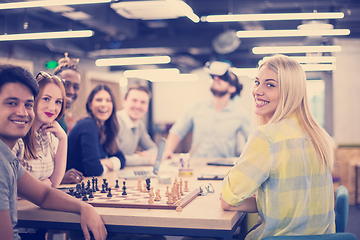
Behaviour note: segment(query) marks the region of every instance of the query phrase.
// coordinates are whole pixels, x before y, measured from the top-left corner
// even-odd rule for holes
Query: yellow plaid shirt
[[[304,134],[296,118],[289,118],[276,123],[261,126],[250,135],[247,143],[236,165],[232,168],[223,182],[222,197],[229,204],[235,206],[239,205],[246,199],[257,193],[256,198],[258,211],[263,222],[258,228],[248,234],[246,239],[261,239],[268,236],[289,235],[304,235],[327,234],[335,232],[334,195],[332,177],[330,169],[321,166],[312,143]]]

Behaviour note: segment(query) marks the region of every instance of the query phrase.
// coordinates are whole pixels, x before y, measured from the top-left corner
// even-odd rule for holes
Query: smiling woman
[[[79,121],[70,132],[69,137],[69,145],[67,161],[67,169],[75,168],[86,176],[98,176],[103,174],[110,170],[117,170],[125,166],[125,159],[123,153],[119,150],[116,142],[116,138],[119,130],[119,126],[116,117],[116,108],[115,99],[111,90],[107,85],[97,85],[92,91],[87,99],[86,108],[89,116],[86,118]]]
[[[23,138],[19,139],[13,150],[22,165],[33,175],[37,178],[55,188],[60,184],[65,172],[66,164],[67,138],[66,134],[57,122],[63,115],[65,110],[65,91],[62,79],[45,72],[41,72],[36,76],[39,86],[39,93],[35,100],[34,106],[35,118],[31,128],[27,135]]]

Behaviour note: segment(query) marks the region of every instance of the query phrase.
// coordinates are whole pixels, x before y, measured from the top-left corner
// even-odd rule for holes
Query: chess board
[[[122,195],[123,191],[122,188],[117,188],[111,187],[112,197],[107,197],[107,193],[101,193],[100,191],[93,193],[94,198],[89,198],[86,202],[90,204],[95,207],[101,207],[124,208],[129,208],[152,209],[164,209],[175,210],[177,207],[177,203],[167,204],[168,198],[165,196],[166,188],[162,189],[160,187],[160,191],[161,201],[154,201],[154,203],[148,203],[150,197],[148,192],[141,192],[134,187],[127,187],[126,191],[128,195]],[[194,199],[199,195],[199,189],[190,189],[186,193],[185,191],[183,196],[179,199],[181,202],[180,206],[183,208]],[[78,199],[82,201],[82,197]],[[156,191],[157,187],[153,190]]]

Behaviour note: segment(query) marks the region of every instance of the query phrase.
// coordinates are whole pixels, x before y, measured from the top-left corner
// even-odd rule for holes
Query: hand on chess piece
[[[72,168],[65,172],[64,178],[63,179],[61,183],[61,184],[65,184],[80,183],[84,178],[83,174],[75,169]]]

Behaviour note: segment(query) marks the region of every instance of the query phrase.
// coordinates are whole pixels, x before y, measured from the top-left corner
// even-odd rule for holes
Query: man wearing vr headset
[[[163,155],[163,159],[172,158],[175,149],[180,142],[189,131],[193,131],[191,150],[192,157],[221,158],[236,157],[240,155],[238,147],[238,133],[241,133],[246,139],[251,130],[250,117],[241,106],[238,102],[242,86],[235,74],[231,72],[230,63],[216,61],[214,62],[208,62],[203,69],[212,76],[213,81],[210,89],[213,95],[211,99],[204,100],[194,105],[189,109],[185,113],[170,129],[165,150]]]

